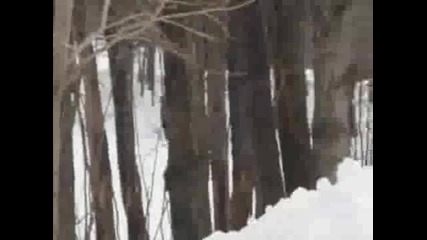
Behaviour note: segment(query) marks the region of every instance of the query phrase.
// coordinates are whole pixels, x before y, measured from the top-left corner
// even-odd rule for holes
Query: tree
[[[269,72],[266,49],[260,11],[259,3],[258,1],[243,8],[229,12],[229,20],[228,25],[231,37],[228,54],[229,83],[230,105],[230,120],[232,128],[233,160],[233,193],[232,200],[233,216],[232,225],[233,229],[239,229],[244,226],[252,208],[252,190],[255,184],[259,184],[259,190],[256,201],[262,201],[260,213],[262,213],[267,205],[275,204],[280,198],[284,196],[283,183],[280,175],[277,143],[275,137],[270,89]]]
[[[208,189],[209,181],[209,148],[208,121],[206,101],[206,90],[205,86],[206,80],[205,76],[206,70],[206,55],[207,51],[204,39],[190,32],[186,31],[186,38],[188,43],[190,55],[190,60],[186,62],[186,66],[188,74],[190,97],[191,133],[193,137],[193,147],[196,154],[197,160],[199,166],[196,181],[194,184],[197,190],[194,194],[194,203],[198,220],[199,237],[203,238],[209,235],[212,231],[211,215]],[[188,17],[182,22],[197,31],[202,32],[206,32],[206,27],[207,17],[197,15]],[[197,4],[202,4],[202,1],[196,1]]]
[[[69,55],[69,51],[66,45],[69,42],[72,22],[72,17],[73,1],[54,1],[53,34],[53,114],[53,240],[60,240],[60,202],[59,198],[61,181],[60,171],[61,167],[61,114],[62,110],[61,108],[62,96],[63,94],[61,90],[68,79],[67,73],[68,67],[67,63]]]
[[[127,217],[128,231],[128,235],[130,239],[141,240],[148,240],[149,238],[146,226],[146,222],[143,210],[141,182],[135,155],[135,136],[133,107],[133,48],[131,43],[125,41],[111,47],[108,52],[110,64],[112,84],[113,97],[115,113],[116,135],[118,163],[120,176],[123,201]]]
[[[261,207],[262,207],[261,213],[263,213],[265,208],[269,205],[274,205],[284,196],[283,181],[280,175],[280,171],[278,145],[276,140],[272,104],[270,74],[267,53],[266,38],[263,29],[260,1],[256,1],[253,5],[248,6],[248,27],[246,30],[247,35],[248,69],[248,80],[252,81],[253,95],[253,118],[255,134],[254,139],[256,146],[258,177],[262,196],[260,200],[262,201]]]
[[[313,1],[316,6],[313,13],[315,37],[314,42],[315,52],[314,56],[315,92],[315,109],[313,121],[313,154],[318,166],[318,177],[328,177],[332,183],[336,182],[336,175],[337,165],[344,157],[348,156],[351,142],[350,114],[351,108],[349,103],[352,99],[352,87],[354,78],[347,76],[354,76],[353,70],[355,66],[358,72],[364,77],[372,74],[373,64],[372,44],[373,4],[371,0],[342,0],[333,2]]]
[[[267,32],[270,48],[270,57],[274,68],[275,80],[279,135],[281,146],[283,173],[285,180],[285,188],[288,196],[297,188],[302,187],[309,189],[314,187],[314,172],[315,167],[310,157],[311,150],[310,141],[310,134],[308,125],[306,96],[307,90],[305,75],[305,62],[307,30],[306,26],[308,14],[306,12],[307,7],[306,5],[307,1],[285,0],[287,1],[275,0],[269,3],[264,2],[264,14],[269,14],[265,17],[267,26]]]
[[[112,181],[107,138],[104,128],[104,119],[98,83],[96,61],[94,58],[89,65],[87,65],[84,77],[85,93],[86,97],[85,102],[85,111],[87,135],[88,135],[90,163],[90,180],[92,193],[93,205],[97,233],[96,235],[98,240],[115,240],[113,205],[113,196]],[[89,49],[84,53],[89,55],[94,53]]]
[[[205,40],[205,49],[206,53],[205,60],[205,66],[207,70],[206,82],[207,84],[208,110],[209,124],[210,130],[208,139],[209,141],[209,146],[213,186],[214,218],[214,222],[215,230],[219,230],[224,232],[228,231],[229,209],[229,189],[228,166],[228,143],[226,106],[225,97],[227,84],[225,75],[226,65],[224,64],[225,58],[225,36],[224,32],[221,28],[222,26],[208,19],[206,22],[204,32],[209,35],[215,37],[219,41],[213,41]],[[220,20],[220,24],[226,25],[224,13],[218,13],[214,15]],[[216,5],[223,5],[222,1],[217,1]]]
[[[82,70],[83,83],[85,92],[85,109],[86,129],[88,141],[90,161],[90,166],[89,171],[92,196],[92,208],[94,212],[96,228],[97,232],[96,236],[98,240],[115,240],[113,205],[113,195],[111,171],[108,149],[108,142],[104,127],[104,119],[99,87],[96,59],[91,57],[88,62],[80,66]],[[92,8],[87,6],[94,2],[82,0],[77,0],[75,6],[73,18],[75,29],[75,39],[78,44],[83,44],[84,38],[93,30],[91,24],[94,19],[98,19]],[[94,51],[91,44],[80,52],[80,59],[84,59],[85,57],[94,55]]]
[[[64,94],[61,109],[62,107],[61,126],[61,147],[60,170],[60,182],[59,201],[60,207],[59,211],[60,219],[60,239],[67,240],[75,240],[75,215],[74,208],[75,210],[74,195],[74,176],[73,153],[73,144],[72,133],[76,111],[75,110],[77,103],[72,100],[72,96],[76,92],[68,90]]]
[[[194,67],[194,58],[185,60],[174,53],[164,52],[165,86],[164,117],[165,132],[169,142],[169,148],[168,165],[164,175],[166,188],[170,197],[172,225],[172,232],[175,240],[193,239],[195,240],[205,238],[211,231],[210,214],[208,192],[208,163],[206,153],[206,146],[202,140],[204,128],[203,124],[204,104],[202,96],[204,94],[203,83],[200,70]],[[167,38],[176,44],[180,50],[186,53],[193,53],[192,57],[197,57],[198,52],[194,52],[187,31],[170,23],[164,23],[161,27]],[[179,20],[177,24],[186,24],[192,26],[192,21]],[[177,11],[185,11],[181,4]]]

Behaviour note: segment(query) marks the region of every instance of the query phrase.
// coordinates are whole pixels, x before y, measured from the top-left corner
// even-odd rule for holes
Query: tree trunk
[[[96,236],[98,240],[115,240],[115,230],[113,208],[113,193],[111,171],[108,150],[108,143],[104,127],[104,119],[99,87],[96,60],[94,57],[87,65],[83,66],[83,78],[85,90],[85,113],[90,161],[90,180],[92,195],[92,207],[94,210],[96,229],[97,233]],[[86,35],[91,32],[91,26],[87,23],[97,18],[93,8],[87,6],[91,5],[83,0],[76,1],[73,17],[76,33],[76,39],[77,43],[81,43]],[[89,46],[82,51],[80,58],[84,58],[95,54],[91,46]]]
[[[214,219],[215,230],[219,230],[224,232],[228,232],[229,206],[228,150],[227,119],[225,98],[226,84],[225,72],[226,68],[224,63],[225,57],[225,45],[222,39],[220,43],[214,42],[206,41],[206,67],[208,70],[207,78],[208,110],[210,131],[208,138],[210,142],[209,146],[213,185]],[[220,27],[211,21],[207,21],[206,32],[218,38],[225,39]],[[216,16],[223,20],[223,15],[217,14]]]
[[[165,53],[164,57],[165,79],[165,99],[163,107],[165,111],[164,119],[165,131],[167,137],[169,141],[169,146],[168,165],[164,176],[166,188],[169,192],[171,208],[171,221],[173,238],[176,240],[196,240],[200,239],[198,231],[197,222],[192,202],[194,198],[194,192],[198,189],[193,179],[197,179],[199,168],[195,152],[193,148],[193,141],[190,129],[190,96],[186,70],[183,60],[170,53]]]
[[[366,76],[371,75],[373,69],[372,38],[373,5],[371,0],[345,0],[334,2],[315,2],[316,6],[314,13],[315,29],[315,39],[314,43],[315,51],[314,67],[315,81],[315,109],[313,123],[313,150],[314,158],[318,164],[318,177],[328,177],[332,183],[336,182],[336,172],[338,163],[349,155],[352,134],[350,124],[351,108],[349,103],[353,94],[351,77],[347,78],[349,69],[355,65],[361,75]]]
[[[66,45],[69,42],[72,22],[72,17],[73,1],[54,1],[53,34],[54,34],[53,43],[53,240],[60,240],[60,199],[59,199],[61,179],[60,175],[61,161],[61,109],[62,93],[60,90],[67,81],[67,64],[69,55],[69,51]]]
[[[247,53],[248,51],[248,80],[253,82],[253,116],[255,134],[254,136],[256,147],[258,174],[258,179],[262,194],[262,214],[268,205],[275,205],[284,195],[283,183],[280,172],[278,145],[276,140],[274,124],[271,92],[270,73],[268,63],[266,39],[263,29],[260,0],[246,9],[249,21],[246,30],[248,42]]]
[[[228,62],[228,68],[230,72],[229,81],[230,107],[230,119],[232,127],[233,159],[233,191],[232,207],[234,212],[232,218],[233,229],[239,229],[245,225],[252,208],[252,192],[255,182],[259,180],[261,197],[257,197],[258,201],[262,201],[260,213],[262,213],[267,205],[275,204],[280,198],[284,196],[282,179],[280,175],[277,143],[275,137],[270,91],[269,70],[267,62],[267,55],[260,11],[259,2],[247,6],[229,13],[229,28],[232,39],[229,43]],[[244,201],[244,205],[237,202]]]
[[[193,137],[194,148],[199,166],[197,178],[195,185],[197,185],[197,191],[194,193],[195,197],[194,201],[198,221],[199,237],[203,238],[209,235],[212,231],[212,225],[210,215],[210,207],[208,187],[209,181],[209,169],[208,146],[208,140],[207,121],[205,101],[205,79],[204,75],[205,57],[203,40],[198,37],[191,36],[192,33],[187,33],[189,43],[194,43],[195,47],[193,49],[192,55],[197,63],[201,66],[197,67],[187,63],[187,70],[189,74],[191,98],[190,102],[191,122],[191,130]],[[201,24],[204,24],[202,17],[191,18],[191,24],[196,29],[203,31]]]
[[[75,215],[74,208],[75,210],[74,197],[74,176],[73,153],[73,144],[72,133],[75,116],[75,107],[76,103],[73,103],[71,96],[71,92],[69,90],[64,94],[62,103],[61,130],[61,151],[60,174],[60,190],[59,194],[60,202],[60,239],[67,240],[75,240]]]
[[[106,134],[104,128],[104,119],[98,83],[96,61],[94,58],[86,67],[84,83],[85,83],[85,93],[86,95],[85,106],[86,126],[87,130],[91,165],[90,166],[90,181],[91,185],[96,226],[98,240],[115,240],[113,205],[113,195],[111,171],[108,150],[108,144]],[[83,52],[85,56],[93,54],[92,47]]]
[[[135,153],[135,136],[133,106],[133,49],[131,43],[127,42],[123,42],[113,46],[109,50],[109,55],[113,94],[113,98],[115,109],[115,118],[117,142],[117,153],[123,200],[127,217],[129,239],[136,240],[148,240],[149,238],[146,226],[146,222],[143,210],[141,181],[138,170]]]
[[[239,230],[246,225],[248,218],[252,212],[252,191],[255,183],[256,173],[256,159],[253,140],[254,136],[252,117],[252,102],[253,100],[250,82],[246,80],[247,64],[247,52],[245,43],[246,37],[243,27],[248,24],[244,24],[246,8],[229,12],[228,25],[229,31],[232,38],[228,43],[227,61],[229,74],[228,81],[229,101],[233,167],[232,173],[233,189],[231,202],[230,223],[231,230]]]
[[[170,196],[172,224],[172,232],[175,240],[196,240],[203,239],[211,232],[210,209],[209,205],[208,188],[209,164],[207,156],[207,149],[206,122],[204,96],[204,82],[202,77],[203,69],[186,62],[175,55],[167,52],[164,56],[165,80],[165,99],[163,108],[165,112],[164,117],[165,132],[169,142],[169,151],[168,164],[165,174],[165,184]],[[189,53],[196,59],[200,59],[202,49],[199,42],[190,45],[191,37],[181,28],[170,25],[162,25],[163,31],[170,40]],[[199,28],[196,24],[195,19],[190,18],[179,23]]]
[[[313,120],[313,155],[318,164],[318,177],[328,177],[332,183],[336,183],[336,172],[338,163],[342,161],[344,157],[350,156],[351,136],[351,129],[349,116],[351,116],[351,109],[349,104],[350,98],[351,87],[345,86],[335,89],[328,88],[328,83],[331,83],[337,76],[330,73],[331,66],[327,63],[318,63],[316,60],[314,69],[315,79],[315,108]]]
[[[306,7],[306,1],[287,0],[285,1],[275,0],[274,5],[276,10],[272,12],[274,16],[271,32],[269,37],[270,41],[275,41],[271,44],[273,49],[273,61],[275,74],[278,114],[278,120],[279,136],[281,144],[283,173],[285,180],[286,195],[290,195],[296,188],[301,187],[309,189],[314,187],[314,171],[315,167],[311,161],[310,155],[311,151],[307,112],[307,99],[306,101],[307,89],[305,75],[305,49],[306,29],[304,24],[307,20]]]

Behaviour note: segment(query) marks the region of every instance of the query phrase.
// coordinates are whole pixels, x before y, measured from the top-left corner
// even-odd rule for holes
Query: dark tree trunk
[[[195,156],[190,129],[190,104],[188,84],[186,69],[184,62],[176,56],[165,52],[164,58],[165,72],[165,95],[164,108],[166,112],[164,116],[165,130],[169,143],[168,165],[165,174],[165,180],[166,188],[169,192],[171,208],[172,228],[173,238],[177,240],[196,240],[200,239],[198,235],[197,220],[192,202],[194,193],[197,189],[194,180],[197,176],[198,166],[197,160]]]
[[[208,154],[209,148],[208,124],[206,104],[205,72],[206,64],[206,45],[204,39],[196,36],[192,33],[186,32],[187,40],[190,46],[194,46],[191,50],[192,61],[198,65],[187,63],[187,70],[189,74],[191,98],[190,108],[191,110],[191,128],[193,139],[194,148],[196,152],[199,164],[200,165],[196,182],[197,188],[198,189],[195,193],[195,208],[197,211],[198,221],[199,237],[203,238],[207,236],[212,232],[211,211],[209,197],[209,158]],[[206,16],[195,16],[188,18],[189,26],[201,32],[206,32]]]
[[[253,6],[249,6],[246,10],[249,21],[246,30],[247,36],[248,76],[248,80],[252,82],[253,96],[253,118],[255,134],[254,136],[257,160],[258,174],[262,196],[262,211],[269,205],[274,205],[284,196],[283,183],[280,172],[278,145],[276,140],[273,116],[270,75],[267,56],[266,38],[263,29],[260,1],[257,1]]]
[[[229,75],[228,80],[230,118],[233,165],[232,177],[233,189],[231,204],[230,221],[230,226],[232,230],[238,230],[245,226],[252,209],[252,190],[254,185],[256,175],[255,170],[255,155],[253,141],[252,107],[252,95],[251,88],[246,80],[247,64],[247,51],[243,42],[246,38],[244,30],[241,28],[244,21],[244,9],[239,9],[229,13],[228,25],[230,33],[233,39],[229,40],[227,58]]]
[[[92,207],[94,211],[96,227],[97,232],[96,236],[98,240],[115,240],[115,230],[113,208],[113,195],[111,171],[108,150],[108,143],[104,128],[104,119],[99,87],[96,61],[94,58],[83,67],[83,75],[85,91],[85,109],[86,127],[88,140],[90,161],[90,182],[93,202]],[[73,19],[75,26],[75,36],[77,43],[81,43],[90,31],[89,27],[86,23],[92,16],[91,8],[87,8],[87,3],[81,0],[77,0],[75,4]],[[82,52],[81,57],[85,58],[94,54],[92,47],[91,45]]]
[[[275,137],[270,90],[269,72],[266,49],[260,11],[259,1],[243,8],[230,12],[228,25],[231,37],[229,44],[228,58],[230,106],[230,120],[232,128],[233,162],[232,229],[239,229],[245,225],[252,208],[252,191],[257,181],[261,195],[256,198],[262,201],[260,213],[262,213],[267,205],[275,204],[283,195],[283,183],[280,175],[277,143]]]
[[[279,135],[281,146],[283,171],[287,195],[290,195],[296,188],[301,187],[309,189],[314,187],[314,171],[315,167],[311,160],[310,155],[311,150],[310,141],[310,136],[308,124],[306,99],[307,89],[305,75],[305,62],[307,30],[305,24],[307,22],[306,5],[307,1],[285,0],[287,1],[274,0],[273,6],[275,10],[266,12],[271,12],[274,17],[270,18],[273,23],[266,23],[270,26],[269,38],[272,50],[272,61],[274,65],[276,87],[278,114],[278,123]]]
[[[91,161],[90,172],[90,180],[92,192],[96,226],[98,240],[115,240],[113,205],[112,201],[113,197],[110,162],[108,152],[108,143],[104,128],[104,119],[98,83],[97,69],[95,59],[93,59],[88,65],[86,69],[85,81],[85,92],[86,96],[85,107],[86,125],[89,143],[90,161]],[[86,56],[94,53],[90,47],[85,53]]]
[[[143,210],[141,181],[136,160],[135,151],[135,136],[133,106],[133,48],[130,42],[122,42],[109,49],[109,56],[112,82],[113,98],[115,109],[115,117],[117,144],[117,153],[123,200],[127,217],[129,239],[136,240],[148,240],[149,238],[146,226],[146,222]]]
[[[204,89],[200,71],[174,54],[166,52],[164,56],[165,82],[165,98],[162,106],[164,110],[163,119],[165,128],[165,132],[169,142],[169,149],[168,164],[165,174],[165,184],[170,197],[172,225],[172,232],[174,240],[200,240],[207,236],[211,231],[210,213],[208,193],[208,185],[209,167],[206,153],[207,149],[204,123]],[[170,40],[198,58],[197,54],[189,43],[189,38],[185,30],[172,25],[162,25],[163,31]],[[191,24],[190,21],[183,24]]]
[[[314,1],[313,4],[317,4],[314,9],[315,37],[314,41],[315,53],[314,65],[315,81],[315,109],[313,123],[313,150],[314,158],[318,164],[318,177],[328,177],[332,183],[336,182],[336,172],[338,163],[350,154],[351,139],[352,133],[350,116],[352,111],[350,102],[353,95],[352,91],[354,82],[372,76],[373,69],[372,36],[373,11],[372,0],[343,0],[335,2],[322,2]],[[355,71],[356,75],[351,72]]]
[[[215,230],[219,230],[224,232],[228,231],[229,207],[228,151],[227,116],[226,112],[225,93],[226,89],[225,66],[223,63],[225,59],[224,43],[207,42],[206,66],[208,70],[207,80],[208,96],[208,108],[210,132],[209,136],[210,144],[209,146],[210,154],[213,184],[214,216],[215,226]],[[212,23],[207,26],[207,32],[218,37],[223,36],[220,27]]]
[[[60,235],[59,239],[68,240],[75,240],[75,215],[74,208],[75,210],[74,197],[74,177],[72,132],[74,123],[75,113],[75,108],[71,96],[71,92],[67,91],[64,95],[62,103],[61,130],[61,141],[60,184],[59,201],[60,207],[59,211],[60,219]]]
[[[72,23],[72,16],[73,2],[69,1],[53,1],[54,6],[53,11],[53,32],[54,36],[53,41],[53,122],[53,175],[53,240],[57,240],[61,239],[61,215],[60,217],[61,207],[60,193],[61,185],[61,149],[63,146],[61,143],[61,116],[62,88],[68,83],[67,78],[68,66],[68,62],[70,55],[65,43],[69,43]]]
[[[329,64],[316,62],[314,70],[316,80],[315,83],[315,108],[313,120],[313,155],[318,164],[318,177],[328,177],[332,183],[336,183],[336,172],[338,163],[342,161],[344,157],[350,156],[351,136],[350,118],[352,109],[349,104],[351,100],[351,87],[347,86],[343,86],[338,89],[328,89],[328,83],[336,77],[329,73],[328,69],[333,68]]]

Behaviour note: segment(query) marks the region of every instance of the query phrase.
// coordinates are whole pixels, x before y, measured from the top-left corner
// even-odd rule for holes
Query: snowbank
[[[373,167],[366,167],[362,169],[358,163],[351,159],[347,159],[339,166],[338,179],[338,184],[332,187],[327,180],[322,179],[317,182],[318,191],[308,191],[301,188],[296,190],[290,198],[282,200],[275,206],[267,208],[265,215],[259,219],[249,223],[250,224],[239,232],[231,232],[226,234],[221,232],[216,232],[204,240],[257,240],[261,239],[266,240],[369,240],[373,239]]]

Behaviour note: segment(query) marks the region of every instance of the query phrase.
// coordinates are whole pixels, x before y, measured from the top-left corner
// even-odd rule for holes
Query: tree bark
[[[228,68],[230,72],[229,81],[230,107],[230,118],[232,129],[233,157],[233,197],[232,201],[233,215],[232,225],[233,229],[239,229],[245,225],[252,208],[252,190],[256,183],[260,184],[261,197],[257,196],[257,201],[262,201],[260,213],[264,211],[266,206],[274,204],[284,195],[282,179],[280,175],[277,143],[275,137],[271,99],[269,75],[269,70],[267,62],[267,50],[265,44],[265,39],[261,18],[259,2],[255,3],[229,13],[229,29],[232,39],[229,43],[228,62]],[[245,204],[237,203],[241,201]]]
[[[327,177],[332,183],[336,182],[336,172],[338,163],[349,154],[352,133],[350,123],[351,110],[349,102],[352,97],[352,81],[347,80],[346,75],[351,67],[355,65],[359,71],[365,73],[358,76],[372,74],[373,66],[372,41],[373,3],[369,0],[343,0],[334,2],[322,2],[314,1],[317,7],[314,12],[315,29],[315,57],[314,62],[315,84],[315,109],[313,123],[313,150],[314,158],[318,164],[318,177]]]
[[[248,52],[248,80],[253,82],[253,117],[255,134],[254,136],[256,147],[258,174],[262,196],[261,214],[265,209],[269,205],[274,205],[284,196],[283,181],[280,172],[279,155],[278,146],[275,133],[272,103],[270,75],[267,52],[266,39],[263,29],[261,10],[261,4],[259,0],[247,9],[249,22],[246,30],[248,42],[247,50]]]
[[[233,167],[232,173],[233,191],[231,198],[230,226],[231,230],[239,230],[246,225],[248,218],[252,212],[252,191],[255,184],[256,176],[256,159],[253,140],[254,136],[252,117],[252,102],[253,100],[250,82],[246,80],[247,64],[247,51],[244,44],[246,38],[245,31],[241,28],[244,26],[245,14],[244,9],[240,9],[229,12],[228,25],[229,31],[232,38],[228,43],[227,61],[229,74],[228,79],[229,102]],[[231,1],[230,5],[234,4]]]
[[[69,54],[66,44],[69,42],[72,22],[72,17],[73,1],[54,1],[53,34],[54,34],[53,41],[53,240],[60,240],[60,202],[59,198],[61,179],[60,175],[61,161],[61,101],[62,99],[60,90],[67,81],[67,65]]]
[[[164,111],[163,120],[165,128],[165,133],[169,142],[169,148],[168,165],[164,175],[166,187],[170,197],[172,225],[172,232],[174,240],[198,240],[204,238],[211,230],[208,195],[207,189],[208,167],[209,167],[207,159],[204,155],[205,147],[200,138],[203,131],[203,126],[200,121],[204,110],[204,104],[200,85],[201,83],[200,74],[181,58],[167,51],[164,55],[165,82],[165,99],[163,107]],[[182,49],[186,49],[189,53],[193,52],[192,47],[188,41],[188,36],[184,30],[175,26],[167,25],[162,25],[162,29],[168,38]]]
[[[86,67],[84,83],[86,96],[85,105],[86,126],[88,137],[91,166],[90,164],[90,178],[93,200],[93,206],[97,233],[96,236],[98,240],[115,240],[113,205],[113,195],[111,171],[109,158],[107,137],[104,128],[104,119],[98,83],[98,77],[97,72],[96,61],[94,58]],[[94,53],[91,47],[83,53],[87,56]]]
[[[133,103],[133,49],[130,42],[123,42],[113,46],[109,50],[109,55],[113,94],[113,98],[115,109],[115,117],[117,145],[117,153],[123,200],[127,217],[128,231],[129,239],[138,240],[148,240],[149,236],[146,227],[146,221],[143,210],[141,181],[136,160],[135,151],[135,131],[134,126]]]
[[[90,161],[91,165],[89,170],[92,195],[92,209],[94,210],[96,229],[96,238],[99,240],[115,240],[115,230],[113,208],[113,194],[111,170],[108,152],[108,143],[106,134],[104,128],[104,119],[99,87],[96,60],[94,57],[88,64],[82,67],[85,95],[85,115]],[[81,43],[93,27],[91,24],[98,14],[91,6],[92,1],[88,2],[84,0],[76,0],[76,5],[74,10],[73,17],[76,33],[76,39],[77,43]],[[91,57],[94,53],[91,45],[82,51],[80,58]]]
[[[75,116],[75,104],[72,100],[71,92],[69,90],[64,94],[62,103],[61,130],[61,152],[60,175],[60,190],[59,194],[60,202],[60,239],[67,240],[75,240],[75,215],[74,208],[75,210],[74,197],[74,176],[73,153],[73,144],[72,133]]]
[[[190,130],[190,103],[186,69],[184,62],[176,56],[166,52],[164,56],[165,68],[165,106],[166,116],[164,121],[166,126],[165,130],[169,143],[168,165],[165,174],[165,180],[166,188],[169,192],[171,208],[171,221],[173,238],[177,240],[186,240],[184,239],[196,240],[200,239],[197,226],[197,221],[192,202],[194,198],[194,193],[197,189],[194,179],[197,179],[198,165],[196,155],[193,148],[192,137]]]
[[[213,185],[214,219],[214,224],[215,230],[219,230],[224,232],[228,232],[229,206],[228,150],[227,119],[225,97],[226,87],[226,83],[225,73],[226,67],[224,63],[225,57],[225,44],[222,39],[226,39],[220,27],[211,21],[207,21],[206,32],[220,39],[220,42],[213,42],[207,41],[205,46],[207,50],[206,55],[207,81],[208,109],[210,131],[208,138],[210,142],[209,146]],[[224,16],[219,14],[214,15],[224,22]]]
[[[287,0],[285,1],[275,0],[273,4],[275,10],[266,12],[272,12],[273,17],[270,18],[273,23],[267,23],[270,27],[269,38],[272,51],[272,61],[274,66],[276,86],[279,137],[281,145],[283,173],[285,180],[286,195],[290,195],[296,188],[301,187],[309,189],[314,187],[314,171],[315,167],[310,156],[311,151],[307,112],[307,89],[305,75],[306,56],[305,55],[307,32],[306,24],[308,15],[306,13],[306,1]]]

